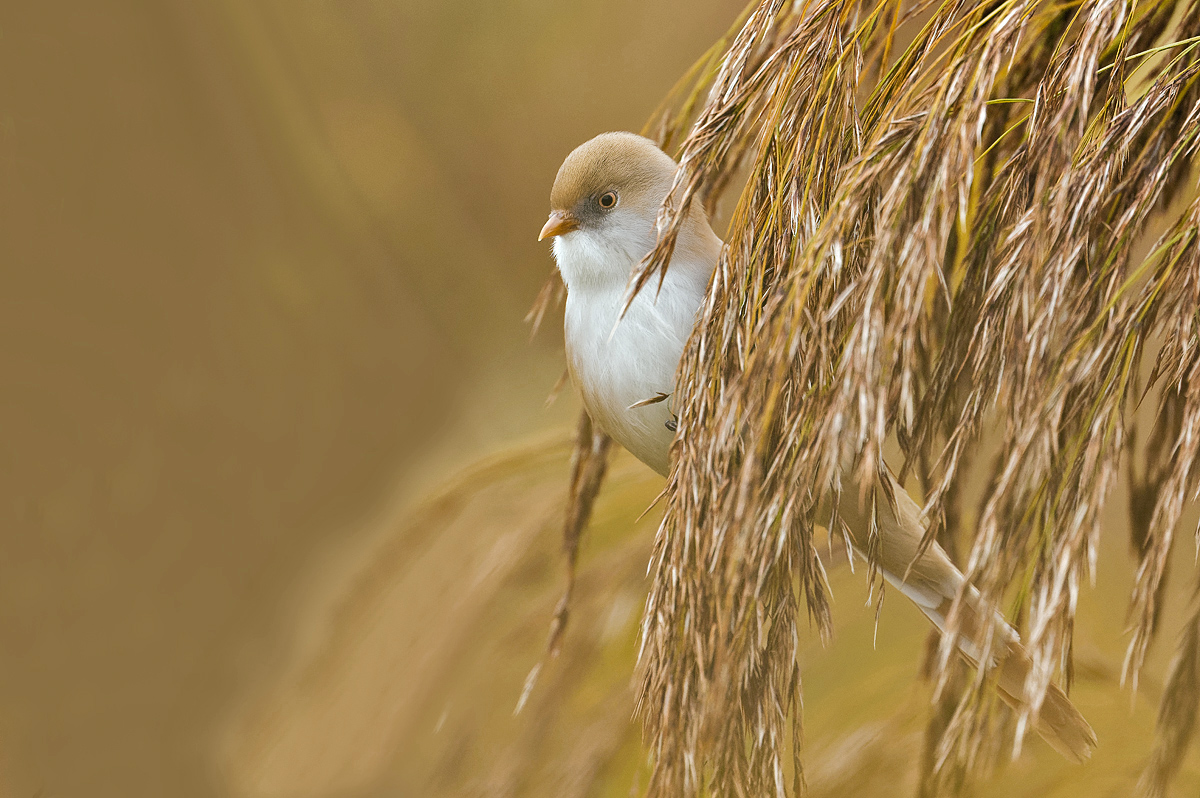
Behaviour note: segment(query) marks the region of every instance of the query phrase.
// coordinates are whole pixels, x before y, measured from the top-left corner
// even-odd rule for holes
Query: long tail
[[[963,658],[974,667],[980,667],[978,642],[985,634],[985,618],[990,615],[994,628],[993,652],[999,648],[999,653],[993,655],[993,671],[1000,697],[1017,712],[1027,708],[1025,686],[1032,668],[1032,663],[1015,630],[1005,621],[982,607],[981,599],[969,588],[966,604],[960,612],[958,649]],[[1036,719],[1035,730],[1053,749],[1072,762],[1081,763],[1088,759],[1098,742],[1094,731],[1066,694],[1052,682],[1047,689]],[[894,586],[911,598],[921,610],[940,630],[945,631],[945,620],[953,599],[947,598],[936,608],[929,608],[920,598],[914,598],[905,584],[891,572],[884,570],[882,575]]]
[[[938,628],[944,631],[947,613],[965,578],[940,546],[934,543],[918,558],[919,545],[925,530],[917,504],[893,478],[894,509],[882,499],[877,509],[879,544],[876,555],[883,577],[918,606]],[[972,588],[968,588],[959,626],[959,649],[964,658],[974,666],[979,667],[979,646],[989,623],[994,625],[993,657],[998,689],[1002,698],[1016,710],[1026,708],[1025,685],[1033,665],[1015,630],[1003,618],[987,609]],[[1097,742],[1096,735],[1086,720],[1061,689],[1051,683],[1038,714],[1035,730],[1051,747],[1073,762],[1082,762],[1089,757]],[[865,550],[865,530],[870,528],[870,512],[858,506],[857,495],[844,496],[838,512],[848,527],[858,550]]]

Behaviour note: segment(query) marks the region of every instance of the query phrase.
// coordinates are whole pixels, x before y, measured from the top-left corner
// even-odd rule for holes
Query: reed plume
[[[877,507],[888,501],[884,451],[903,475],[918,470],[925,484],[929,542],[944,532],[964,470],[986,439],[1000,451],[974,527],[962,530],[963,571],[988,605],[1020,612],[1033,668],[1015,725],[996,722],[992,672],[983,667],[964,680],[951,657],[963,612],[960,594],[933,663],[940,690],[956,684],[957,705],[943,708],[922,789],[930,795],[984,766],[1002,729],[1014,729],[1017,749],[1056,678],[1069,686],[1078,593],[1095,572],[1102,520],[1119,473],[1129,474],[1137,574],[1130,601],[1131,638],[1124,673],[1134,687],[1160,620],[1162,588],[1181,519],[1200,485],[1200,338],[1200,207],[1194,176],[1200,133],[1200,1],[1159,3],[930,0],[765,0],[750,4],[735,26],[680,83],[646,129],[676,151],[682,168],[659,218],[660,237],[629,289],[654,291],[688,207],[738,189],[724,251],[678,375],[679,425],[642,628],[638,706],[653,760],[651,795],[787,795],[803,791],[797,640],[806,617],[825,636],[832,620],[813,528],[841,529],[833,507],[847,475]],[[1189,620],[1160,718],[1161,745],[1143,785],[1160,791],[1192,729],[1196,706],[1196,620]],[[1159,409],[1146,445],[1136,446],[1135,411],[1146,402]]]

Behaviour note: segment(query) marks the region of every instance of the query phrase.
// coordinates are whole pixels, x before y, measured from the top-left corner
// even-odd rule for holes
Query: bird
[[[653,470],[666,477],[670,469],[670,451],[677,428],[672,410],[676,374],[687,341],[694,328],[724,244],[697,203],[689,205],[668,267],[657,290],[642,290],[627,298],[631,279],[640,262],[657,245],[657,213],[672,190],[679,165],[652,140],[631,132],[599,134],[570,152],[558,170],[550,195],[551,211],[538,240],[552,239],[552,253],[566,288],[564,332],[568,374],[594,424]],[[921,548],[926,529],[919,505],[888,471],[894,501],[878,507],[879,542],[875,555],[884,578],[915,604],[933,624],[944,631],[948,610],[967,580],[938,543]],[[977,642],[991,622],[995,635],[993,665],[1000,696],[1017,709],[1025,705],[1025,685],[1032,663],[1015,630],[997,613],[986,608],[974,587],[965,585],[958,650],[972,665],[979,666]],[[1063,691],[1051,683],[1038,714],[1036,730],[1056,751],[1075,763],[1086,760],[1097,743],[1093,729]],[[855,491],[844,491],[838,508],[855,548],[862,552],[872,517]]]

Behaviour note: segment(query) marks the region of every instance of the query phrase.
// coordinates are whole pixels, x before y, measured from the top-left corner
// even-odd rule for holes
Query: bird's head
[[[653,248],[656,238],[656,221],[658,210],[670,191],[678,165],[652,141],[631,133],[604,133],[576,148],[566,159],[557,174],[551,194],[552,211],[538,239],[554,237],[554,254],[568,286],[584,281],[625,284],[632,268]]]

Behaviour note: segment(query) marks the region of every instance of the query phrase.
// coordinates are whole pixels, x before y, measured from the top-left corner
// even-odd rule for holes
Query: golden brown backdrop
[[[629,686],[654,516],[635,522],[662,482],[620,455],[585,547],[577,609],[563,649],[519,718],[511,714],[525,674],[538,658],[563,575],[556,547],[575,398],[542,407],[563,366],[555,319],[531,346],[521,319],[551,266],[546,246],[535,243],[556,165],[575,144],[604,129],[637,129],[680,74],[728,27],[741,2],[494,2],[131,1],[8,3],[0,11],[0,317],[3,351],[0,588],[0,796],[237,796],[624,795],[643,778]],[[808,645],[805,663],[809,780],[815,794],[912,794],[929,689],[915,679],[925,633],[917,614],[890,602],[874,647],[862,576],[835,573],[839,637],[831,650]],[[1100,756],[1086,768],[1070,769],[1039,743],[982,789],[985,795],[1127,794],[1149,749],[1154,704],[1169,645],[1160,645],[1138,702],[1116,689],[1129,568],[1120,535],[1109,536],[1097,589],[1082,600],[1077,701],[1101,734]],[[1194,795],[1200,774],[1193,756],[1178,783]]]
[[[570,399],[547,414],[541,405],[562,367],[554,335],[528,347],[522,317],[550,266],[547,249],[536,242],[556,164],[576,142],[610,127],[638,127],[685,67],[730,23],[735,3],[383,2],[12,2],[0,8],[0,320],[3,348],[0,592],[0,794],[19,796],[212,796],[238,789],[240,758],[222,767],[217,744],[239,702],[271,682],[297,644],[298,612],[331,563],[362,546],[388,506],[435,483],[457,463],[570,419]],[[370,788],[377,773],[357,784],[306,784],[315,795]]]

